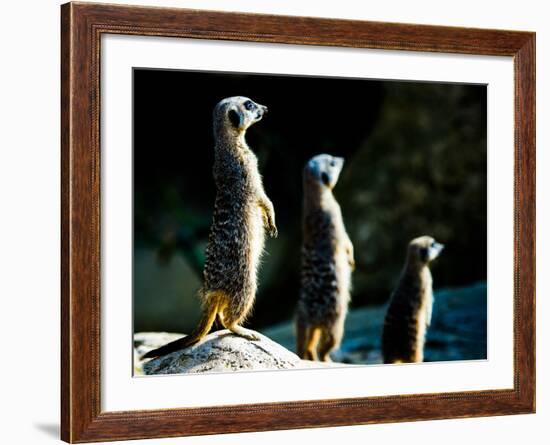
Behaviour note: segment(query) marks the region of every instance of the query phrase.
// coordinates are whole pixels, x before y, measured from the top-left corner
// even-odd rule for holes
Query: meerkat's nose
[[[268,107],[263,105],[262,104],[262,109],[264,114],[266,114],[268,111]]]

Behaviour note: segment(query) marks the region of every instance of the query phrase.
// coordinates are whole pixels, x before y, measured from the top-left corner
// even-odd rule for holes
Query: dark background
[[[326,153],[345,157],[346,163],[335,190],[355,252],[357,268],[353,278],[352,308],[385,303],[401,271],[408,240],[428,233],[447,246],[432,268],[435,288],[465,287],[486,280],[487,245],[486,220],[486,86],[474,85],[287,76],[230,74],[142,69],[134,69],[134,330],[189,332],[200,317],[196,292],[201,283],[204,252],[214,203],[212,109],[222,98],[241,94],[269,107],[268,116],[248,130],[247,141],[258,157],[266,191],[275,207],[279,238],[267,241],[256,306],[247,326],[261,329],[291,319],[299,291],[302,186],[301,176],[304,163],[315,154]]]

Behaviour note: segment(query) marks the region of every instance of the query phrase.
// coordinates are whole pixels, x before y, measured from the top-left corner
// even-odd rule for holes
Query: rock
[[[233,334],[227,330],[212,332],[199,343],[183,350],[150,360],[140,361],[139,357],[150,350],[181,337],[183,334],[155,333],[137,333],[134,337],[135,374],[140,375],[221,372],[261,370],[275,370],[332,366],[332,364],[307,362],[302,360],[296,355],[263,335],[257,333],[261,340],[251,341]]]

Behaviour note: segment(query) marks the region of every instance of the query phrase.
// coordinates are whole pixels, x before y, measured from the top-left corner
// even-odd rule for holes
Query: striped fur
[[[304,200],[301,290],[296,313],[297,354],[304,359],[330,361],[330,352],[339,347],[344,333],[344,323],[350,298],[351,273],[354,266],[353,247],[344,226],[341,210],[332,192],[343,165],[343,159],[325,155],[318,155],[308,162],[304,171]]]
[[[145,357],[154,357],[186,347],[198,342],[208,333],[217,318],[226,329],[251,340],[259,339],[256,334],[240,326],[252,310],[257,288],[257,273],[264,246],[265,230],[273,237],[277,236],[274,208],[264,190],[255,155],[245,142],[245,134],[248,127],[260,120],[267,111],[267,107],[257,104],[245,97],[230,97],[219,102],[214,110],[215,159],[213,173],[217,192],[215,200],[213,218],[206,250],[206,258],[204,270],[204,283],[200,293],[204,314],[201,322],[192,335],[185,337],[146,354]]]
[[[382,350],[384,363],[398,363],[423,362],[424,345],[427,330],[431,322],[431,318],[433,302],[432,277],[429,267],[429,263],[438,256],[443,247],[432,238],[427,236],[414,239],[409,243],[406,262],[397,286],[391,297],[385,319],[382,338]]]

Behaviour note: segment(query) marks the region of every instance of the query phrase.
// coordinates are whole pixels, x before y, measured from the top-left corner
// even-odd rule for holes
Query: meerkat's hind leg
[[[414,363],[414,361],[415,363],[414,356],[406,352],[400,353],[396,352],[383,357],[384,358],[383,363],[386,364],[399,364]]]
[[[336,341],[334,337],[330,331],[323,331],[321,338],[319,349],[319,357],[321,361],[326,362],[331,362],[332,360],[330,357],[330,352],[336,348]]]
[[[409,361],[413,363],[420,363],[424,361],[423,352],[423,348],[419,347],[421,348],[419,348],[411,354],[410,360]]]
[[[327,362],[331,362],[330,353],[340,346],[343,335],[343,323],[339,322],[333,326],[324,328],[322,332],[319,348],[319,356],[321,361]]]
[[[236,335],[240,336],[247,339],[251,341],[257,341],[261,339],[258,334],[251,330],[247,329],[243,327],[238,324],[237,320],[231,318],[231,314],[228,314],[227,311],[219,312],[219,319],[223,326],[230,331]]]
[[[306,360],[317,361],[319,360],[317,349],[321,333],[321,329],[316,326],[308,326],[305,330],[304,353],[302,358]]]
[[[213,330],[217,331],[221,330],[225,328],[222,322],[222,317],[221,312],[218,312],[216,318],[215,322],[213,326]]]
[[[233,324],[233,325],[226,326],[227,328],[228,329],[236,335],[240,336],[247,339],[251,341],[259,341],[260,339],[259,335],[253,331],[245,328],[237,324]]]

